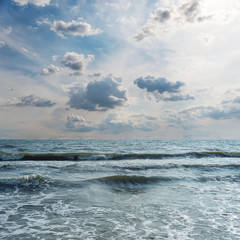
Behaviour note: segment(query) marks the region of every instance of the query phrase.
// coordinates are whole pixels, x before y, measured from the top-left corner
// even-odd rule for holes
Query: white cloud
[[[4,31],[7,35],[11,33],[12,31],[12,27],[7,27],[9,28],[3,29]]]
[[[21,6],[24,6],[28,4],[32,4],[34,5],[43,7],[50,4],[51,0],[13,0],[13,1]]]
[[[52,60],[55,61],[57,61],[60,56],[58,55],[54,55],[53,57],[52,55]]]
[[[0,44],[0,48],[4,47],[6,45],[5,41],[2,41],[1,39]]]
[[[86,68],[88,64],[92,62],[94,60],[94,56],[92,55],[87,55],[85,58],[84,54],[79,54],[75,52],[66,52],[64,56],[63,55],[62,65],[63,63],[64,67],[59,67],[52,64],[47,67],[48,68],[43,68],[41,72],[42,75],[47,75],[54,74],[60,71],[60,70],[69,69],[76,72],[73,73],[70,73],[70,76],[79,76],[85,73]],[[60,56],[56,55],[52,57],[54,59],[52,60],[57,60],[59,57]]]
[[[215,36],[213,34],[205,33],[200,33],[198,37],[198,38],[203,45],[207,47],[208,47],[214,42]]]
[[[150,16],[146,23],[142,28],[140,32],[136,35],[134,37],[136,41],[141,41],[147,37],[153,35],[161,36],[164,35],[169,34],[178,30],[183,26],[187,24],[202,23],[213,19],[213,14],[204,13],[202,8],[202,4],[203,0],[188,0],[188,1],[178,5],[179,6],[171,6],[164,8],[157,8]]]
[[[94,60],[94,56],[92,55],[87,55],[87,57],[86,57],[82,54],[78,54],[74,52],[68,52],[64,55],[62,63],[64,64],[64,66],[72,70],[81,72],[81,73],[85,71],[87,65],[93,61]]]
[[[64,35],[67,34],[74,36],[79,36],[83,37],[85,36],[96,35],[102,32],[100,29],[93,29],[91,25],[85,22],[78,21],[74,21],[74,20],[70,22],[58,21],[54,21],[52,25],[51,26],[51,30],[53,30],[59,36],[64,38]]]
[[[51,64],[51,65],[48,66],[48,68],[43,68],[41,74],[44,75],[48,75],[56,73],[60,71],[60,68]]]

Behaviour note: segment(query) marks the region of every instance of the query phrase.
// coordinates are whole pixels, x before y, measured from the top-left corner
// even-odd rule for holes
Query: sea
[[[0,239],[8,240],[43,239],[63,240],[67,239],[98,240],[118,240],[164,239],[229,240],[240,239],[240,140],[235,140],[0,140]]]

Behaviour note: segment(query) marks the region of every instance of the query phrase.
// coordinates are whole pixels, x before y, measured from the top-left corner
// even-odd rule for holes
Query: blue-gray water
[[[194,239],[240,239],[240,141],[161,141],[133,140],[129,141],[95,140],[0,140],[0,239],[99,239]]]

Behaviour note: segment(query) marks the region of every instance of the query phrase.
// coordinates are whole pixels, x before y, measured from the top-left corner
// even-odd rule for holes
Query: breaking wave
[[[31,175],[26,175],[18,177],[12,178],[0,178],[0,189],[15,188],[26,188],[34,190],[34,189],[43,187],[44,186],[48,186],[48,185],[50,182],[50,180],[39,175],[33,174]]]
[[[135,153],[124,154],[108,153],[104,154],[96,153],[38,153],[0,153],[0,161],[14,161],[18,160],[31,161],[86,161],[109,160],[123,160],[146,159],[160,159],[195,158],[212,158],[216,157],[221,158],[240,158],[240,152],[189,152],[185,153],[169,154],[165,154],[139,153],[141,154]]]

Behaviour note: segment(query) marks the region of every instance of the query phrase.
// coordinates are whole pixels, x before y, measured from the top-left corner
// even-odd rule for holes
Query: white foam
[[[4,161],[8,161],[12,160],[13,161],[20,160],[24,157],[16,154],[11,154],[9,155],[5,154],[1,154],[0,157],[1,160]]]

